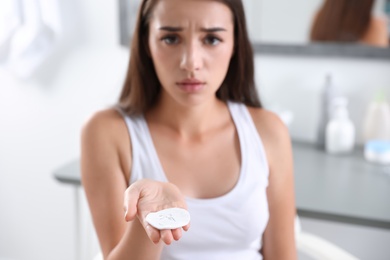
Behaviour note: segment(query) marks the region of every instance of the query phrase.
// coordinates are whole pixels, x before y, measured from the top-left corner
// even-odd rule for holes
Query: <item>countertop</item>
[[[348,155],[331,155],[311,144],[299,142],[293,142],[294,171],[296,204],[298,215],[306,217],[342,222],[375,227],[390,229],[390,166],[383,166],[370,163],[363,158],[363,150],[358,148]],[[80,163],[78,158],[55,170],[54,176],[59,182],[75,185],[81,185],[80,176]]]

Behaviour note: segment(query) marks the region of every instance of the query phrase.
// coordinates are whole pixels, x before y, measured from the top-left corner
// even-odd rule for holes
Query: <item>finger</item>
[[[182,227],[184,231],[188,231],[188,230],[190,227],[190,223],[188,223],[188,224]]]
[[[181,238],[182,234],[181,228],[176,228],[178,229],[173,229],[172,231],[173,239],[177,241]]]
[[[168,230],[161,230],[160,232],[161,234],[161,238],[165,244],[170,245],[172,243],[173,239],[172,233],[170,229],[166,229]]]
[[[125,216],[125,220],[128,221],[132,221],[136,217],[137,211],[137,204],[140,196],[140,192],[139,188],[135,185],[132,184],[126,191],[125,194],[124,204]]]
[[[161,236],[160,231],[156,229],[148,224],[147,224],[145,228],[147,234],[149,238],[153,243],[157,244],[160,240]]]

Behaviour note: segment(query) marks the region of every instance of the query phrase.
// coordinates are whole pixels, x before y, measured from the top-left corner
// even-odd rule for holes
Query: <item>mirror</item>
[[[310,43],[310,31],[315,19],[316,15],[325,2],[328,2],[327,6],[330,14],[323,15],[328,28],[335,22],[328,19],[338,20],[337,11],[343,8],[347,8],[351,11],[348,13],[345,10],[340,12],[345,18],[346,14],[356,14],[353,18],[360,18],[364,15],[369,15],[369,11],[365,11],[372,3],[372,16],[375,21],[380,17],[382,21],[381,28],[381,33],[384,33],[383,37],[389,40],[390,28],[385,20],[386,12],[390,12],[390,0],[357,0],[353,1],[339,0],[297,0],[293,1],[279,0],[264,0],[248,1],[244,0],[244,3],[247,15],[250,34],[254,42],[295,45],[300,44],[305,45]]]
[[[293,1],[283,0],[243,0],[244,6],[246,13],[249,33],[256,53],[265,54],[331,57],[336,57],[386,59],[390,59],[390,48],[379,48],[364,44],[360,44],[333,42],[310,42],[309,37],[312,22],[316,13],[324,0],[297,0]],[[128,47],[130,37],[132,33],[140,0],[119,0],[120,24],[120,41],[122,45]],[[390,0],[376,0],[373,9],[373,14],[387,14],[390,18]]]

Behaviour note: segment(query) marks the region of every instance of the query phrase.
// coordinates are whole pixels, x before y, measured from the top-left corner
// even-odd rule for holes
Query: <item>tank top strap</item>
[[[266,185],[268,185],[269,169],[268,162],[265,151],[264,146],[259,133],[256,127],[252,117],[247,108],[245,104],[229,101],[228,104],[230,111],[232,117],[235,123],[237,130],[242,135],[241,141],[245,143],[243,145],[249,152],[245,153],[248,156],[247,161],[251,163],[258,162],[261,167],[258,172],[261,172],[264,181]]]
[[[130,116],[126,114],[120,109],[118,109],[119,113],[123,116],[125,122],[128,130],[131,142],[132,164],[130,172],[130,181],[129,185],[137,180],[146,178],[161,181],[166,181],[161,175],[158,163],[156,160],[154,153],[154,147],[151,139],[149,135],[149,132],[146,121],[143,115],[134,116]]]

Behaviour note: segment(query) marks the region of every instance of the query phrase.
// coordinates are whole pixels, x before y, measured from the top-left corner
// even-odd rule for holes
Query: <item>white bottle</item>
[[[385,101],[385,97],[383,93],[377,93],[375,101],[371,102],[368,107],[364,120],[363,127],[363,139],[365,143],[372,140],[380,140],[385,141],[390,140],[390,108],[389,104]]]
[[[352,122],[349,117],[347,106],[348,102],[346,98],[342,97],[337,97],[332,100],[332,108],[333,106],[332,116],[326,127],[326,138],[325,147],[327,152],[334,154],[346,153],[350,152],[354,149],[355,139],[355,128]]]
[[[325,84],[321,92],[321,103],[319,119],[317,127],[317,139],[316,143],[319,148],[324,149],[325,147],[326,126],[329,121],[331,117],[331,102],[336,95],[335,94],[335,89],[333,85],[332,78],[331,74],[327,74],[325,80]]]

